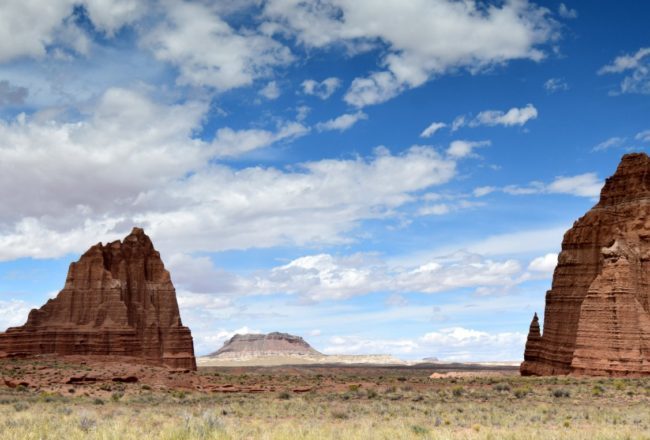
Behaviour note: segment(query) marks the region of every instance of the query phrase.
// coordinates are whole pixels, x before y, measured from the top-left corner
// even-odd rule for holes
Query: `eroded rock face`
[[[174,287],[169,274],[148,236],[139,228],[135,228],[122,242],[117,241],[104,245],[100,243],[92,247],[76,262],[71,264],[64,288],[55,299],[51,299],[42,308],[32,310],[25,325],[8,329],[5,333],[0,334],[0,351],[9,356],[26,356],[40,354],[134,356],[155,361],[174,368],[196,369],[191,331],[182,325]]]
[[[622,376],[650,374],[650,158],[645,154],[628,154],[623,157],[615,174],[607,180],[597,205],[577,221],[564,237],[551,289],[547,292],[543,331],[542,336],[534,318],[531,328],[521,369],[523,375],[577,374]]]
[[[292,335],[285,333],[274,332],[267,334],[237,334],[225,343],[223,347],[209,357],[232,358],[254,356],[258,357],[269,356],[300,355],[306,356],[311,355],[320,355],[320,353],[312,348],[302,337]]]

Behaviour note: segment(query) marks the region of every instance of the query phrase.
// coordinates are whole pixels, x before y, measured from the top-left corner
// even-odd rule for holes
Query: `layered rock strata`
[[[76,262],[70,265],[64,288],[55,299],[49,300],[42,308],[31,310],[25,325],[8,329],[5,333],[0,334],[0,351],[6,356],[27,356],[41,354],[121,356],[139,357],[175,368],[196,369],[191,331],[182,325],[174,287],[169,274],[148,236],[139,228],[135,228],[123,241],[94,245]]]
[[[320,356],[321,354],[310,346],[302,337],[292,335],[285,333],[273,332],[268,334],[236,334],[229,340],[216,352],[209,355],[209,357],[230,358],[234,359],[239,358],[270,357],[275,356]]]
[[[625,154],[613,176],[607,179],[598,203],[574,224],[564,237],[551,288],[546,295],[543,335],[535,318],[532,323],[520,372],[524,375],[541,375],[572,374],[621,376],[650,374],[650,158],[645,154]]]

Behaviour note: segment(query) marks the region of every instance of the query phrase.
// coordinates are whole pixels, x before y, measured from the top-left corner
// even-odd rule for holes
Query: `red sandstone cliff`
[[[135,228],[122,242],[117,241],[104,245],[100,243],[92,247],[70,266],[64,289],[41,308],[32,310],[25,325],[8,329],[5,333],[0,334],[0,351],[9,356],[21,356],[52,353],[63,355],[112,355],[139,357],[176,368],[196,369],[192,338],[189,328],[182,326],[174,287],[161,259],[148,236],[139,228]]]
[[[539,326],[533,321],[520,371],[524,375],[581,374],[592,375],[637,375],[650,374],[650,158],[645,154],[628,154],[623,157],[614,175],[608,179],[602,190],[599,203],[577,221],[564,237],[551,288],[546,295],[543,335],[539,334]]]

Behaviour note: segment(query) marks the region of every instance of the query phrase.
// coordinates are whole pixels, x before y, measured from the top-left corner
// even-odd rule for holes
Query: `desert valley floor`
[[[625,439],[650,438],[650,379],[559,377],[520,377],[516,368],[476,366],[457,364],[426,364],[414,366],[346,366],[206,367],[196,373],[151,366],[125,368],[125,364],[119,361],[41,358],[36,360],[0,360],[0,372],[5,384],[0,390],[0,437],[4,439],[213,439],[398,439],[411,438],[434,439]]]

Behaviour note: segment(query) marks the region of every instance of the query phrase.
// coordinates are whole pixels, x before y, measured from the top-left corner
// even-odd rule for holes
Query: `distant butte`
[[[0,333],[0,354],[8,357],[29,356],[43,354],[72,355],[126,356],[140,358],[174,368],[196,370],[192,336],[190,330],[182,325],[174,287],[169,274],[148,236],[139,228],[135,228],[123,241],[94,245],[82,255],[78,262],[71,263],[64,288],[55,299],[51,299],[42,308],[32,310],[25,325],[8,329],[5,333]]]
[[[537,315],[533,319],[520,371],[522,375],[555,375],[559,374],[625,376],[650,375],[650,159],[645,153],[624,155],[615,174],[606,181],[597,204],[574,224],[564,237],[553,279],[551,290],[547,291],[543,330],[541,335]]]

